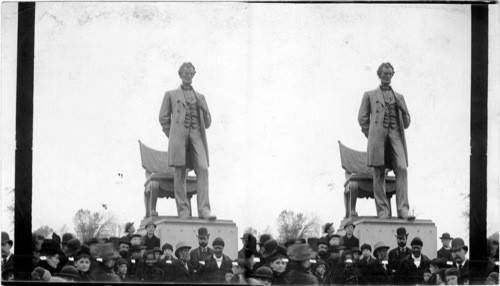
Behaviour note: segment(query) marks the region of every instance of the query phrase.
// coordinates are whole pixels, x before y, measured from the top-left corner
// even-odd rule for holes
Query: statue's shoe
[[[214,215],[208,215],[210,216],[206,216],[200,217],[203,219],[211,220],[215,220],[218,218]]]
[[[404,219],[411,220],[409,221],[414,220],[417,218],[413,215],[402,215],[404,216],[399,216],[399,218]]]

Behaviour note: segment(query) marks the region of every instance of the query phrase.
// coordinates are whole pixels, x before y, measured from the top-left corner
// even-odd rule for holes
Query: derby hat
[[[438,268],[443,268],[447,266],[446,259],[447,258],[435,258],[431,260],[430,264],[436,266],[440,267]]]
[[[58,276],[65,278],[73,279],[74,280],[79,281],[81,280],[81,276],[80,276],[78,271],[77,268],[71,265],[67,265],[63,267],[59,273]]]
[[[131,226],[133,226],[134,222],[127,222],[124,227],[124,231],[127,232],[128,232],[128,231]]]
[[[448,276],[455,276],[460,277],[460,270],[457,268],[449,268],[447,269],[446,269],[445,273],[445,277]]]
[[[448,239],[452,240],[453,239],[450,235],[449,233],[442,233],[444,234],[440,237],[438,238],[443,239]]]
[[[202,227],[198,229],[198,233],[197,237],[208,237],[211,235],[208,232],[207,228],[203,227]]]
[[[307,244],[294,244],[290,246],[289,253],[289,259],[295,261],[304,261],[315,257],[317,255],[316,254],[311,247]]]
[[[379,250],[383,249],[384,248],[389,249],[390,247],[384,243],[380,241],[375,244],[373,253],[375,258],[379,258],[377,256]]]
[[[125,244],[126,244],[130,247],[131,246],[131,242],[127,239],[125,238],[121,238],[119,241],[118,245]]]
[[[187,249],[185,248],[189,249],[187,250],[191,249],[191,246],[187,245],[187,243],[183,241],[181,241],[176,244],[175,256],[179,258],[179,251],[183,249]]]
[[[218,245],[224,247],[225,245],[224,240],[220,237],[216,237],[218,238],[215,238],[212,244],[213,247],[214,245],[214,247]]]
[[[408,237],[409,234],[407,233],[405,228],[403,227],[399,227],[401,228],[398,228],[396,232],[397,234],[396,236],[397,238]]]
[[[273,284],[274,282],[275,284],[276,280],[273,276],[273,272],[270,268],[266,266],[261,266],[263,267],[260,267],[256,270],[254,275],[253,276],[254,278],[258,278],[267,279],[272,281]]]
[[[330,227],[333,226],[333,223],[326,223],[324,226],[324,233],[327,233]]]
[[[266,258],[275,250],[278,245],[277,241],[273,239],[270,239],[265,242],[263,248],[264,246],[264,251],[262,255],[265,259]]]
[[[325,265],[326,267],[326,263],[325,260],[321,259],[317,259],[316,266],[317,267],[320,265]]]
[[[171,244],[167,243],[165,243],[162,247],[162,251],[164,251],[166,249],[171,249],[169,250],[173,251],[173,246]]]
[[[285,248],[283,246],[279,246],[279,244],[272,253],[267,257],[267,261],[270,262],[276,261],[278,259],[284,258],[288,258],[287,252]]]
[[[60,247],[60,243],[52,239],[45,239],[43,242],[40,250],[40,254],[45,254],[50,256],[55,254],[64,255]]]
[[[114,247],[113,243],[101,243],[97,245],[97,247],[92,251],[95,253],[91,253],[93,257],[97,258],[101,258],[103,260],[109,260],[113,259],[120,258],[120,256],[118,252]]]
[[[410,244],[411,246],[418,245],[422,247],[423,246],[423,242],[422,241],[419,237],[414,237],[416,238],[413,238]]]
[[[62,242],[60,242],[64,245],[68,243],[68,241],[74,238],[74,235],[70,233],[64,233],[62,237]]]
[[[327,237],[322,237],[318,240],[317,245],[320,246],[318,245],[323,244],[329,246],[329,242]]]
[[[82,246],[80,240],[76,238],[72,238],[74,239],[70,239],[67,243],[67,251],[66,256],[71,257],[73,257],[76,253],[81,247]]]
[[[116,261],[115,265],[118,266],[125,264],[128,266],[128,263],[126,259],[120,258]]]
[[[356,226],[352,223],[354,222],[350,221],[348,222],[344,225],[344,229],[345,229],[349,226],[353,226],[353,230]]]
[[[372,251],[372,249],[370,245],[366,243],[361,246],[361,251],[365,250],[363,249],[367,249],[371,251]]]
[[[262,234],[259,239],[258,245],[261,246],[263,246],[266,241],[272,238],[270,236],[269,234]]]
[[[10,244],[11,247],[13,245],[13,241],[10,238],[7,232],[2,232],[1,235],[1,244],[4,245],[2,244],[6,243]]]
[[[463,239],[458,237],[459,238],[453,238],[452,242],[451,243],[451,251],[459,250],[460,249],[465,249],[463,250],[468,251],[468,246],[466,246]]]

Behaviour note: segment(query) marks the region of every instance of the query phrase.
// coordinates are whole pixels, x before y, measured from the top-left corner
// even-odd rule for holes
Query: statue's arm
[[[369,94],[370,93],[366,92],[363,96],[361,104],[358,115],[358,121],[363,133],[364,133],[367,138],[368,134],[370,122],[370,114],[371,112],[370,107],[370,103]]]
[[[401,99],[399,104],[399,108],[401,111],[403,121],[403,125],[405,129],[409,127],[411,120],[410,116],[405,100],[403,96],[401,96]]]
[[[168,138],[169,136],[171,124],[171,117],[172,109],[170,97],[170,93],[166,92],[164,96],[159,116],[159,121],[162,127],[163,131],[166,135]]]

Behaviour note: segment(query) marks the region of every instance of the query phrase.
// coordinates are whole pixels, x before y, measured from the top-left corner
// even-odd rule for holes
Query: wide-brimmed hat
[[[82,246],[80,240],[76,238],[72,238],[74,239],[70,239],[67,243],[67,251],[66,256],[71,257],[73,257],[76,253],[81,247]]]
[[[324,233],[327,233],[329,228],[334,224],[332,223],[326,223],[324,226]]]
[[[407,230],[403,227],[401,227],[397,229],[396,234],[397,232],[396,236],[397,238],[406,237],[409,235],[406,231]]]
[[[263,257],[266,258],[275,250],[278,245],[277,241],[273,239],[270,239],[266,241],[263,246],[264,247],[264,251],[262,254]]]
[[[179,251],[183,249],[187,249],[185,248],[189,249],[187,250],[191,249],[191,246],[187,245],[187,243],[183,241],[181,241],[176,244],[175,256],[179,258]]]
[[[381,241],[380,241],[376,243],[374,247],[373,255],[377,258],[378,251],[384,248],[389,249],[390,247]]]
[[[276,282],[276,280],[273,276],[273,272],[270,268],[266,266],[263,266],[258,268],[253,276],[255,278],[269,279],[270,280],[274,283]]]
[[[13,241],[10,238],[8,234],[9,233],[3,232],[1,234],[1,244],[7,243],[11,246],[13,245]]]
[[[133,227],[134,222],[127,222],[124,227],[124,231],[127,232],[128,232],[128,230],[132,225]]]
[[[423,245],[423,241],[418,237],[414,237],[416,238],[413,238],[410,244],[411,246],[415,245],[419,245],[421,248]]]
[[[316,254],[311,247],[307,244],[294,244],[290,246],[289,251],[289,259],[295,261],[304,261],[315,257],[317,255]]]
[[[40,254],[55,255],[55,254],[64,255],[60,247],[60,243],[52,239],[45,239],[42,244],[40,251]]]
[[[459,238],[453,238],[451,242],[451,251],[462,249],[465,249],[463,250],[468,251],[468,246],[466,246],[463,239],[458,237]]]
[[[166,249],[171,249],[169,250],[173,251],[173,246],[171,244],[167,243],[165,243],[162,247],[162,251],[164,251]]]
[[[153,225],[155,228],[156,230],[156,225],[152,220],[148,222],[145,226],[145,228],[146,228],[151,225]]]
[[[344,229],[345,229],[349,226],[353,226],[353,230],[356,226],[352,223],[354,222],[350,221],[348,222],[344,225]]]
[[[443,233],[441,237],[438,238],[443,239],[451,239],[449,240],[453,239],[450,235],[449,233]]]
[[[269,234],[262,234],[259,239],[258,245],[261,246],[263,246],[266,241],[272,238],[270,236]]]
[[[74,280],[79,281],[81,280],[81,276],[80,276],[78,271],[77,268],[71,265],[67,265],[63,267],[59,273],[58,276],[65,278],[73,279]]]
[[[203,227],[202,227],[198,229],[198,233],[197,237],[207,237],[211,234],[209,234],[207,228]]]
[[[92,256],[96,258],[100,258],[103,260],[109,260],[119,258],[120,256],[118,252],[114,247],[113,243],[101,243],[100,245],[99,243],[95,249],[93,249],[93,253],[91,252]]]

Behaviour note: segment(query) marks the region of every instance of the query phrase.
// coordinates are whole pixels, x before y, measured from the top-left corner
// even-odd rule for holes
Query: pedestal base
[[[225,241],[224,253],[232,259],[237,258],[238,246],[238,230],[236,224],[231,220],[216,220],[212,221],[200,219],[195,217],[187,219],[182,219],[172,216],[158,216],[156,217],[150,217],[141,221],[141,225],[137,232],[142,235],[146,235],[145,225],[152,220],[156,225],[155,235],[160,239],[161,245],[168,243],[172,245],[175,253],[175,247],[178,242],[184,241],[194,249],[199,246],[197,237],[199,228],[206,227],[210,235],[209,242],[209,247],[213,248],[211,244],[216,237],[220,237]]]
[[[405,227],[408,234],[407,245],[409,248],[412,239],[417,236],[421,238],[423,242],[422,254],[423,253],[431,259],[437,257],[437,229],[434,223],[430,220],[417,219],[412,221],[397,218],[381,219],[377,217],[352,217],[342,220],[338,233],[341,235],[345,235],[344,226],[345,224],[350,221],[355,225],[354,234],[360,241],[360,246],[365,243],[369,244],[373,248],[376,242],[381,241],[393,248],[397,247],[396,232],[397,228],[401,227]]]

